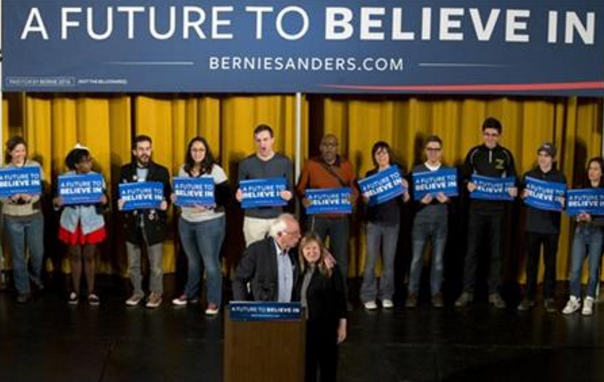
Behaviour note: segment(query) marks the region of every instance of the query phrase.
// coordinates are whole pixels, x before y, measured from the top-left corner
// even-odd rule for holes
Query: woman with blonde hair
[[[303,275],[299,278],[298,291],[301,303],[306,310],[307,324],[306,381],[316,381],[318,372],[320,381],[336,381],[338,354],[338,345],[346,339],[347,333],[347,308],[343,281],[339,269],[327,259],[328,254],[320,237],[315,234],[308,234],[302,238],[299,247],[300,262]]]

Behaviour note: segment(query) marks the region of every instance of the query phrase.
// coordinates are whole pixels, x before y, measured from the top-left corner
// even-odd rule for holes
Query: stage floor
[[[513,309],[497,311],[482,303],[462,311],[450,307],[437,311],[425,303],[419,309],[407,310],[399,307],[391,311],[366,312],[358,308],[350,314],[348,339],[341,347],[339,373],[340,381],[570,381],[604,381],[604,304],[598,304],[594,316],[547,314],[541,306],[526,314],[520,314]],[[203,318],[201,305],[174,309],[167,300],[159,309],[151,310],[142,307],[128,308],[123,303],[128,294],[127,279],[101,278],[99,288],[102,304],[96,309],[83,302],[77,307],[67,306],[62,280],[49,287],[31,303],[18,306],[10,292],[0,292],[0,381],[59,381],[63,382],[112,381],[204,381],[222,381],[222,316],[215,318]],[[561,296],[557,302],[561,309],[564,302]],[[168,287],[167,296],[174,297]]]

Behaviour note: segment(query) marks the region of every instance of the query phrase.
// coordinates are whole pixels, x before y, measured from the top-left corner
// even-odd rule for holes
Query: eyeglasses
[[[500,135],[497,133],[488,133],[484,132],[483,135],[483,136],[488,137],[497,137]]]
[[[289,231],[285,230],[284,229],[283,233],[286,234],[297,236],[300,236],[300,230]]]
[[[434,148],[428,147],[427,146],[426,151],[431,152],[439,152],[443,149],[439,148]]]

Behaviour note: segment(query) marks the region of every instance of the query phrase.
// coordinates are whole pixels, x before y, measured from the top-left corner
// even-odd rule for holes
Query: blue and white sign
[[[406,192],[406,188],[403,185],[403,179],[400,170],[397,166],[391,166],[387,169],[379,172],[373,175],[358,181],[359,188],[363,194],[369,197],[369,205],[375,205],[384,203],[401,195]]]
[[[604,188],[591,188],[585,189],[567,190],[566,197],[566,211],[568,215],[575,216],[584,213],[592,215],[604,215]]]
[[[448,197],[458,196],[458,192],[457,169],[442,169],[436,171],[416,172],[412,174],[413,199],[418,202],[428,194],[435,198],[437,194],[442,193]]]
[[[509,188],[515,187],[516,177],[499,178],[495,178],[476,175],[472,175],[471,182],[477,186],[476,190],[470,193],[470,198],[480,200],[503,201],[510,201],[514,199],[509,193]]]
[[[176,196],[176,204],[182,207],[203,206],[210,206],[215,204],[215,185],[212,177],[198,177],[194,178],[188,177],[175,177],[173,180],[173,191]]]
[[[58,193],[65,205],[86,204],[95,204],[100,202],[100,198],[104,195],[104,181],[101,174],[82,174],[78,175],[62,175],[58,177]]]
[[[125,201],[122,211],[127,211],[141,209],[158,209],[164,199],[164,185],[160,182],[133,182],[131,183],[119,183],[119,198]]]
[[[240,188],[243,194],[243,198],[240,206],[244,209],[264,207],[271,207],[284,206],[288,203],[280,196],[281,192],[286,190],[286,178],[268,178],[266,179],[262,179],[244,180],[240,182]]]
[[[526,205],[542,210],[557,211],[562,211],[564,198],[566,193],[566,185],[562,183],[544,181],[530,177],[526,177],[526,190],[528,191],[528,195],[524,201]]]
[[[28,92],[89,92],[296,93],[427,93],[553,95],[604,96],[604,0],[343,0],[339,1],[245,0],[3,0],[3,91]]]
[[[352,213],[351,194],[351,188],[333,188],[331,189],[307,189],[305,192],[305,198],[309,200],[310,204],[306,209],[306,213],[310,215],[315,214],[348,214]]]
[[[233,301],[228,306],[228,310],[229,318],[233,321],[300,321],[303,317],[301,303],[297,302],[288,303],[268,302],[245,302]]]
[[[29,167],[13,168],[8,168],[0,169],[0,197],[6,198],[18,194],[37,195],[41,193],[42,185],[40,167],[27,166]]]

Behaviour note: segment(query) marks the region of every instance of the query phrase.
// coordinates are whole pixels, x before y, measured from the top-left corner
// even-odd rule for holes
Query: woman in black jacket
[[[306,368],[306,381],[316,381],[319,372],[321,382],[336,381],[338,354],[338,345],[346,339],[347,331],[347,312],[343,281],[337,266],[330,267],[325,263],[326,251],[320,237],[314,234],[308,234],[301,240],[299,248],[300,262],[303,273],[299,280],[298,287],[302,306],[306,308],[307,323]]]

